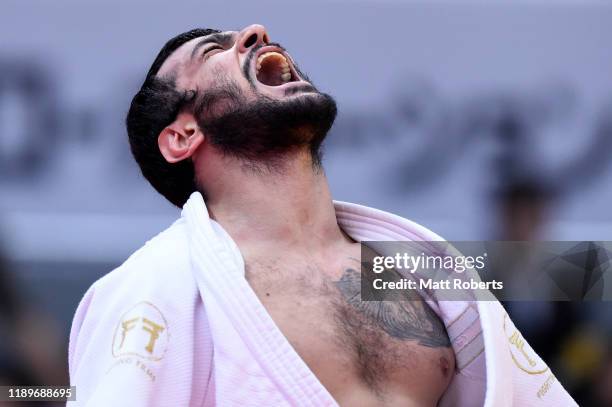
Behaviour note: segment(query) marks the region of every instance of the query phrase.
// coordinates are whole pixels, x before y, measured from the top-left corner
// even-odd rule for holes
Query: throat
[[[266,244],[275,247],[292,246],[307,247],[313,244],[329,244],[339,240],[346,240],[337,223],[333,202],[324,173],[294,163],[282,174],[245,174],[240,171],[229,175],[230,181],[224,176],[224,186],[211,192],[207,189],[208,200],[207,204],[212,217],[221,224],[236,241],[239,246],[261,245]]]

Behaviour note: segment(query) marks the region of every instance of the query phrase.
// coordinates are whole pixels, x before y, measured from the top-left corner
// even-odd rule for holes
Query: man
[[[179,35],[166,44],[154,62],[128,113],[127,125],[132,151],[146,178],[167,199],[183,209],[182,218],[135,253],[123,265],[94,284],[79,305],[73,324],[70,342],[70,382],[77,386],[77,403],[98,406],[136,405],[209,406],[504,406],[527,399],[534,405],[576,405],[526,344],[520,346],[539,373],[523,373],[513,361],[507,337],[518,335],[498,303],[400,301],[396,302],[363,302],[360,298],[360,244],[362,240],[440,240],[436,235],[409,221],[384,212],[347,203],[333,203],[321,162],[320,146],[336,115],[335,101],[317,90],[280,45],[271,42],[263,26],[253,25],[237,32],[198,29]]]

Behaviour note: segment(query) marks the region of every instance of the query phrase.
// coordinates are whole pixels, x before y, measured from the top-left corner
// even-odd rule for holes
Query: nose
[[[239,33],[238,46],[238,51],[242,53],[246,52],[254,46],[266,44],[270,41],[268,35],[264,26],[258,24],[254,24],[245,28]]]

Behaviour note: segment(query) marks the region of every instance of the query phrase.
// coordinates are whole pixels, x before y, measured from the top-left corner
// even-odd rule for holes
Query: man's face
[[[220,79],[225,82],[231,81],[245,96],[250,102],[258,97],[280,100],[301,95],[318,93],[316,89],[299,69],[288,53],[278,43],[271,43],[264,27],[259,25],[252,25],[240,31],[226,31],[194,39],[184,44],[168,58],[159,71],[158,77],[173,73],[176,75],[176,83],[179,88],[187,90],[196,89],[204,94],[210,89],[218,89]]]
[[[212,144],[227,154],[253,162],[271,163],[287,152],[305,148],[309,149],[314,162],[318,163],[320,146],[335,118],[336,106],[332,97],[318,91],[300,71],[286,51],[279,45],[270,42],[264,26],[252,25],[239,32],[224,32],[194,39],[186,43],[173,53],[162,66],[157,77],[172,76],[178,89],[197,91],[194,113],[199,125]]]

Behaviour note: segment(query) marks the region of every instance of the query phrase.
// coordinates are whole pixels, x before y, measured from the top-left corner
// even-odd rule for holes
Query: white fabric
[[[218,223],[210,219],[201,194],[194,193],[184,207],[181,219],[136,252],[120,267],[94,283],[81,301],[73,321],[69,349],[70,384],[77,386],[77,401],[68,405],[112,406],[338,406],[335,401],[284,337],[244,278],[244,263],[238,247]],[[543,362],[523,340],[500,304],[495,301],[428,301],[447,327],[456,357],[458,370],[440,403],[440,407],[569,406],[576,405]],[[336,213],[339,225],[357,241],[390,240],[433,241],[441,238],[419,225],[394,215],[358,205],[336,202]]]

